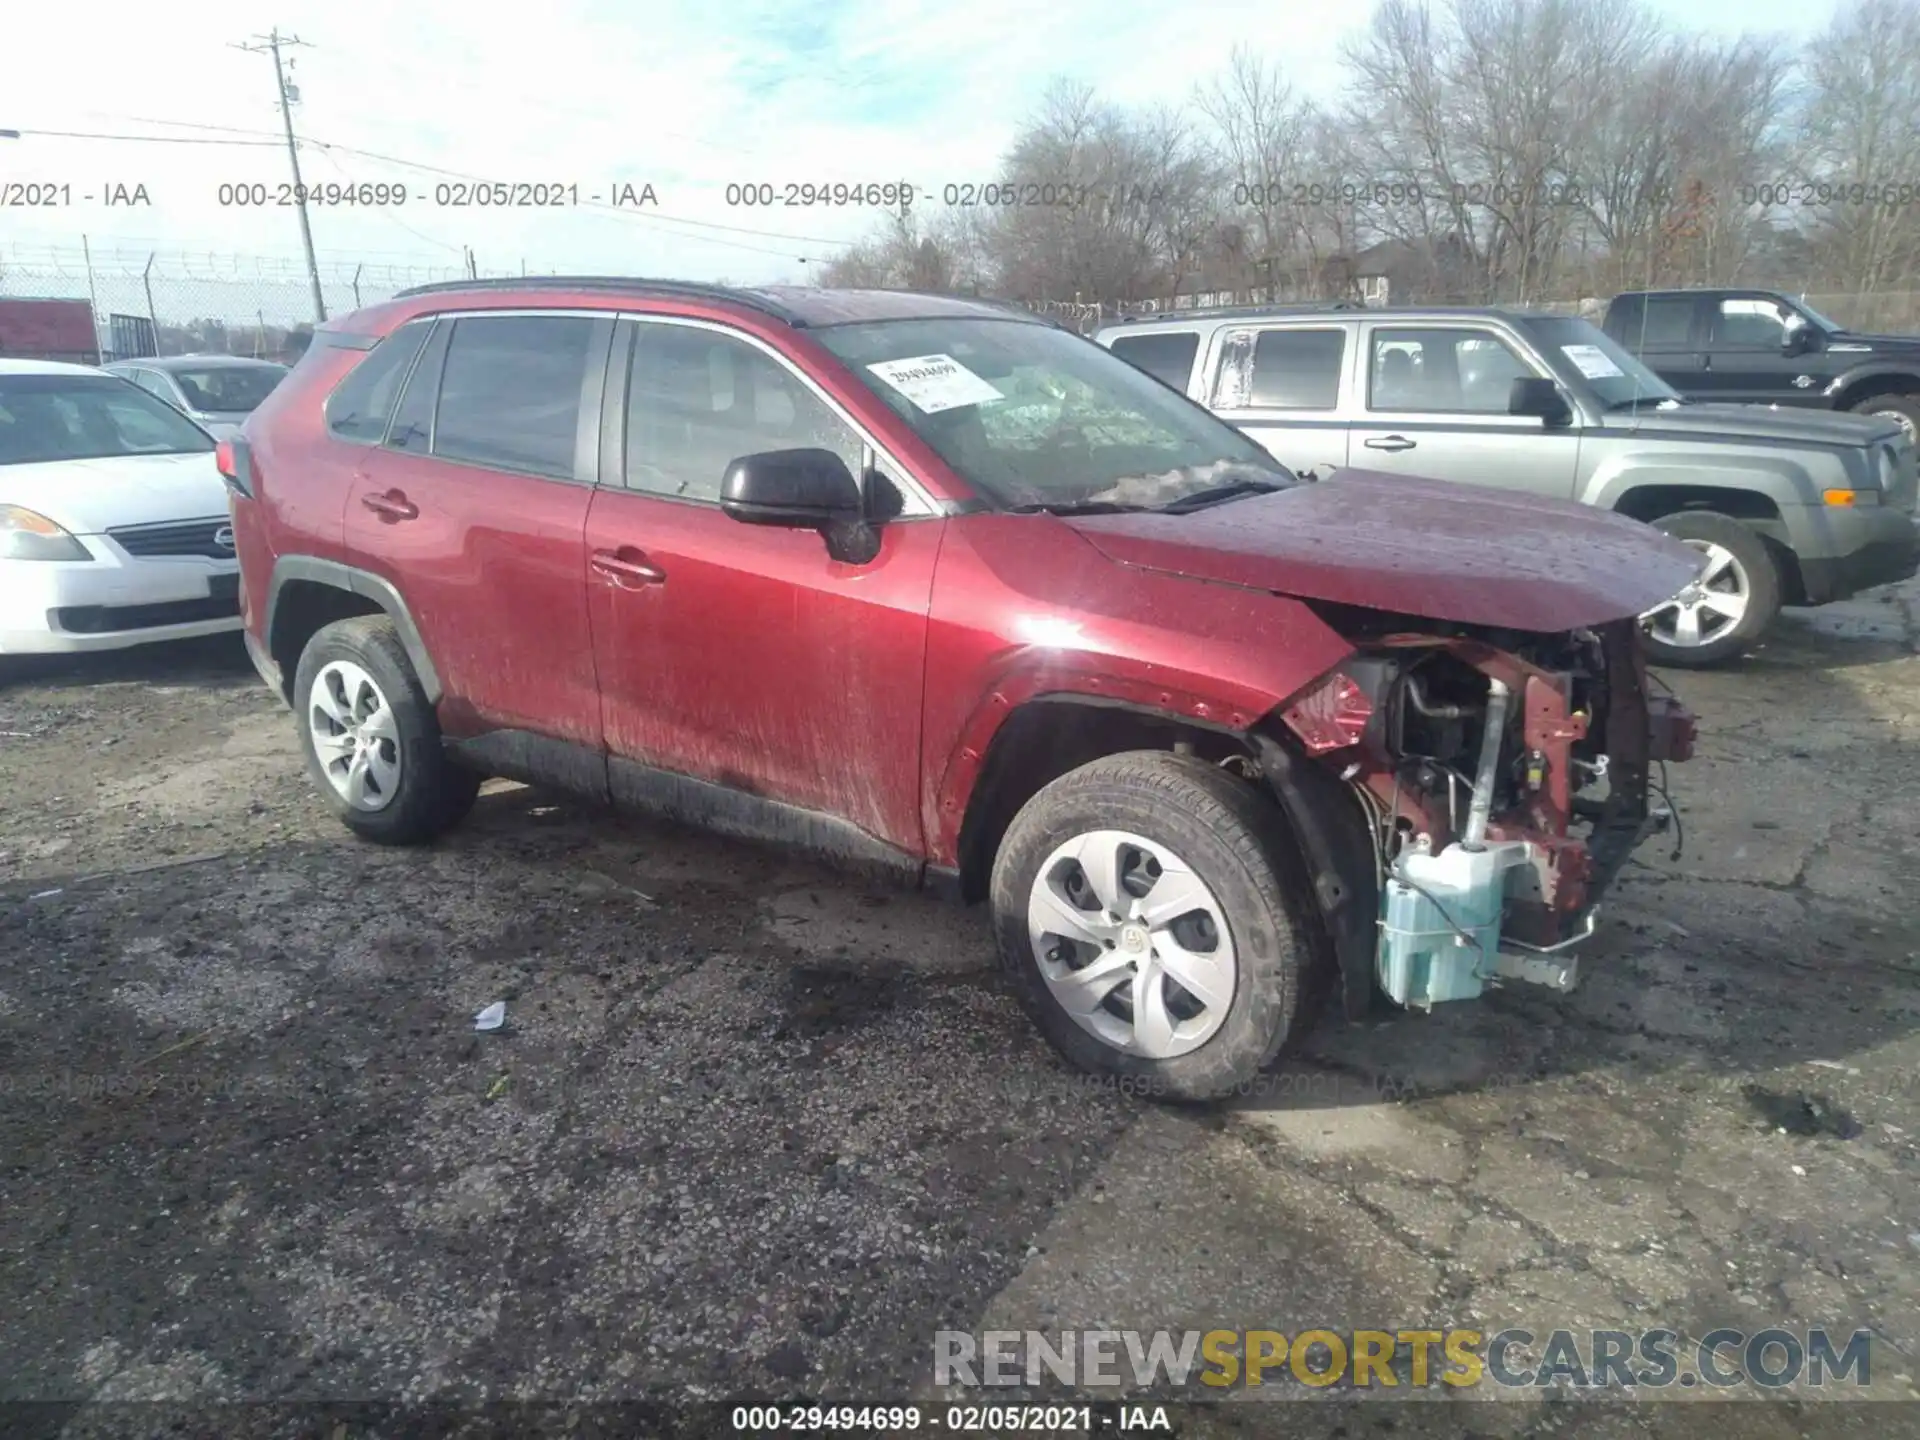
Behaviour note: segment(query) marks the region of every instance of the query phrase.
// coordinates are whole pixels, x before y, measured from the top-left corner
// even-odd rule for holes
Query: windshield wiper
[[[1182,514],[1253,494],[1274,493],[1289,487],[1273,481],[1243,479],[1189,493],[1158,508],[1160,513]]]
[[[1024,503],[1006,507],[1008,513],[1022,514],[1043,513],[1058,515],[1090,515],[1146,512],[1154,508],[1142,505],[1110,501],[1082,500],[1078,501],[1053,501]]]

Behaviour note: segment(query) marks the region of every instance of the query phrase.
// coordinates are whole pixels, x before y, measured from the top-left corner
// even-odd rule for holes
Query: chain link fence
[[[132,335],[150,335],[155,354],[218,353],[279,358],[299,349],[314,322],[313,286],[304,262],[273,257],[117,249],[0,247],[0,297],[86,300],[93,306],[102,359],[122,358]],[[337,262],[320,267],[320,292],[329,317],[387,298],[410,286],[459,278],[468,273],[461,268]]]
[[[281,358],[302,348],[314,313],[311,280],[302,261],[278,257],[118,249],[0,247],[0,297],[88,300],[93,305],[103,359],[116,358],[129,346],[152,345],[159,354],[224,353]],[[410,286],[461,278],[469,272],[459,267],[333,261],[320,267],[320,287],[327,314],[339,315],[386,298]],[[1104,301],[1082,297],[1023,301],[1025,307],[1086,333],[1127,316],[1167,315],[1203,305],[1260,303],[1263,289],[1178,296],[1178,300]],[[1838,323],[1866,332],[1920,332],[1920,290],[1859,293],[1812,291],[1798,297]],[[1606,308],[1606,297],[1535,297],[1524,302],[1530,308],[1599,320]],[[481,276],[512,274],[482,270]]]

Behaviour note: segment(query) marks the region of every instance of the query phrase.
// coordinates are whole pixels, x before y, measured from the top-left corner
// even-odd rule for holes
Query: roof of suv
[[[488,280],[462,280],[415,287],[399,292],[396,299],[435,295],[565,292],[600,292],[642,299],[699,300],[748,308],[800,329],[883,320],[960,317],[1007,319],[1049,325],[1055,322],[1015,305],[981,298],[878,289],[833,289],[806,286],[732,287],[636,277],[547,276]]]
[[[1179,328],[1230,320],[1360,318],[1379,316],[1402,320],[1436,319],[1491,318],[1512,322],[1538,318],[1574,318],[1554,312],[1504,306],[1368,306],[1350,302],[1328,302],[1317,304],[1225,307],[1127,317],[1099,328],[1098,333],[1168,327]]]

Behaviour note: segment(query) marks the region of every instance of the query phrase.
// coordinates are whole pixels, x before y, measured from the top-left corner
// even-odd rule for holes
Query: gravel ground
[[[1911,872],[1920,817],[1920,588],[1790,619],[1777,642],[1729,672],[1669,677],[1702,715],[1703,755],[1676,772],[1686,855],[1649,847],[1617,889],[1574,996],[1506,989],[1485,1002],[1353,1028],[1328,1019],[1258,1095],[1215,1111],[1158,1110],[1064,1074],[995,981],[983,916],[860,886],[794,858],[605,813],[496,781],[467,825],[433,849],[395,853],[355,842],[322,813],[298,759],[292,725],[228,639],[42,667],[0,685],[0,1401],[81,1403],[38,1418],[44,1433],[78,1433],[117,1402],[542,1401],[765,1394],[940,1402],[930,1383],[935,1329],[1476,1327],[1871,1328],[1874,1403],[1563,1405],[1521,1400],[1420,1405],[1418,1433],[1775,1434],[1920,1434],[1920,903]],[[1293,1385],[1286,1434],[1413,1434],[1405,1403],[1354,1411]],[[1179,1420],[1185,1433],[1272,1433],[1277,1411],[1250,1402]],[[477,1035],[473,1012],[504,999],[507,1027]]]

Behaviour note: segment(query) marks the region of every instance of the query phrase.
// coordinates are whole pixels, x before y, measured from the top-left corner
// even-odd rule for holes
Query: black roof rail
[[[425,295],[532,290],[592,291],[648,297],[705,300],[731,304],[758,311],[796,328],[805,328],[806,321],[789,308],[756,291],[683,281],[611,276],[530,276],[446,281],[411,287],[397,292],[395,300]]]

